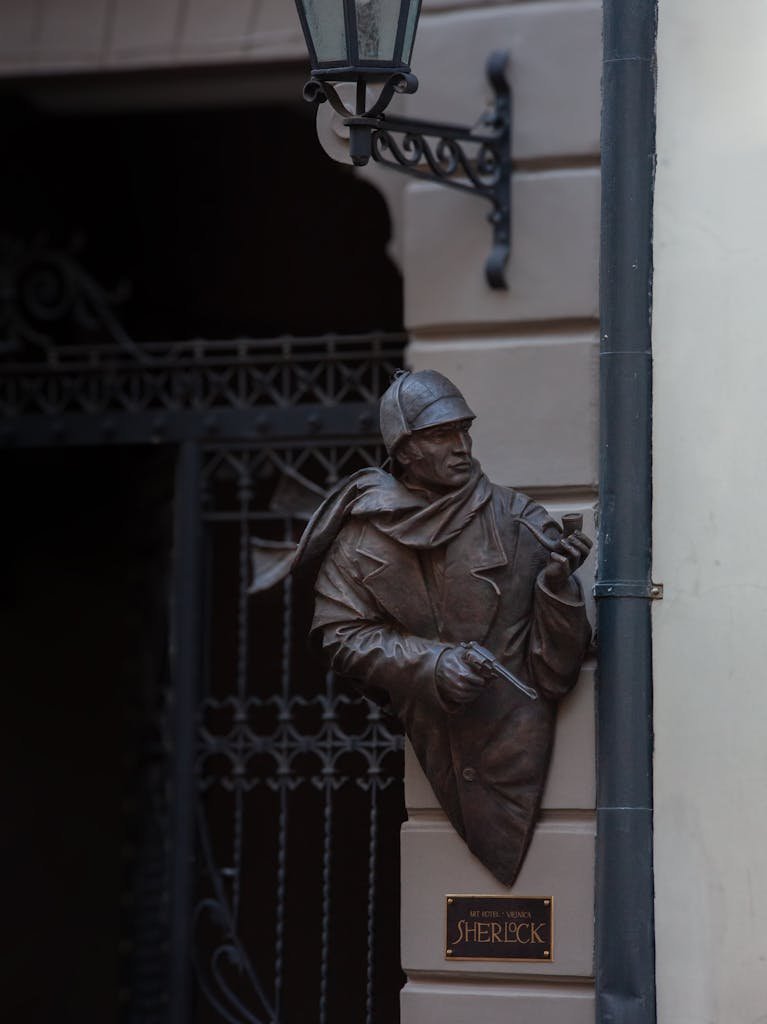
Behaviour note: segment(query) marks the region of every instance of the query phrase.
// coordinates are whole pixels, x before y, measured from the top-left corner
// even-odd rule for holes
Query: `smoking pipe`
[[[544,547],[550,552],[555,551],[561,538],[553,539],[547,537],[541,532],[528,520],[522,517],[518,517],[520,523],[526,527],[540,543]],[[562,536],[566,537],[577,531],[582,529],[583,523],[583,515],[580,513],[566,513],[562,518]]]

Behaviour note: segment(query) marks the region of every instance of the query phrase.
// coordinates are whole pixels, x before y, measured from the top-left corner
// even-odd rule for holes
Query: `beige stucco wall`
[[[422,16],[413,64],[422,85],[415,95],[397,100],[400,111],[415,117],[475,123],[490,97],[483,73],[490,50],[508,48],[514,97],[512,247],[507,291],[490,291],[483,270],[491,239],[485,204],[434,184],[416,183],[371,165],[361,173],[383,191],[392,215],[393,236],[390,251],[402,271],[411,368],[437,368],[460,384],[478,417],[472,431],[477,455],[492,479],[516,486],[543,500],[554,514],[581,509],[592,537],[597,487],[599,156],[601,6],[598,0],[543,0],[514,4],[447,4]],[[544,964],[447,962],[443,942],[446,893],[507,893],[468,851],[445,818],[409,747],[406,762],[407,821],[402,834],[402,962],[409,979],[402,994],[402,1024],[445,1022],[485,1024],[584,1024],[594,1019],[593,944],[595,792],[594,663],[590,659],[573,694],[562,704],[554,755],[538,828],[512,894],[554,895],[556,939],[554,962]],[[581,571],[592,616],[593,557]],[[337,153],[340,122],[325,110],[332,150]]]
[[[765,803],[767,694],[764,679],[767,656],[767,590],[758,538],[767,489],[765,418],[767,279],[767,61],[767,6],[748,0],[730,0],[726,8],[713,0],[660,0],[658,42],[658,165],[655,197],[654,354],[654,578],[665,583],[665,597],[654,606],[655,778],[655,868],[659,1020],[666,1024],[750,1024],[767,1019],[767,888],[764,877],[767,822]]]
[[[597,476],[598,370],[599,97],[601,6],[598,0],[540,0],[536,3],[451,5],[422,17],[413,67],[423,85],[403,106],[411,115],[474,123],[489,95],[482,76],[485,58],[492,49],[508,48],[514,100],[512,250],[507,292],[490,292],[482,276],[491,236],[483,203],[435,185],[410,184],[389,196],[405,290],[405,320],[412,339],[407,355],[413,368],[433,367],[451,376],[465,391],[478,417],[474,427],[475,451],[491,478],[538,495],[555,513],[582,508],[592,535]],[[403,829],[403,966],[410,977],[402,996],[402,1024],[429,1024],[434,1021],[483,1024],[589,1024],[593,1021],[594,733],[593,663],[588,664],[574,693],[563,703],[552,767],[535,838],[512,894],[553,894],[556,911],[556,961],[550,964],[447,963],[442,942],[445,893],[506,893],[470,853],[449,826],[412,755],[407,757],[406,792],[409,818]],[[593,564],[582,570],[589,591]]]

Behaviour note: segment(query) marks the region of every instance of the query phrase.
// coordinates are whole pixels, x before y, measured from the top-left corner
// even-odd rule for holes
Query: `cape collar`
[[[378,530],[407,547],[428,549],[442,546],[457,537],[474,518],[491,497],[491,485],[474,459],[470,478],[464,486],[435,497],[424,491],[412,489],[389,475],[385,492],[375,485],[353,503],[349,513],[354,517],[361,516],[369,518]]]
[[[472,473],[466,484],[433,500],[423,491],[412,490],[389,473],[379,468],[363,469],[341,482],[320,506],[308,524],[300,541],[296,557],[296,564],[322,557],[349,518],[354,517],[368,518],[382,533],[409,547],[430,548],[445,544],[458,535],[491,497],[492,489],[478,462],[472,459]]]
[[[408,548],[427,549],[442,546],[460,535],[490,499],[492,487],[477,461],[472,459],[471,475],[466,484],[435,499],[423,491],[411,489],[381,468],[366,468],[341,481],[322,503],[307,525],[294,555],[286,545],[280,545],[282,554],[273,571],[256,576],[251,591],[269,588],[294,571],[316,565],[324,556],[340,531],[349,519],[360,517],[368,520],[382,533]]]

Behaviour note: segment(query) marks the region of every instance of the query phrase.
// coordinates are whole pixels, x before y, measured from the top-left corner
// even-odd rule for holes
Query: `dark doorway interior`
[[[297,335],[402,329],[401,281],[383,252],[389,236],[388,216],[382,197],[345,167],[334,163],[320,150],[312,121],[302,109],[278,108],[49,116],[16,102],[3,109],[5,144],[0,176],[0,231],[15,238],[36,239],[55,247],[79,246],[79,259],[105,288],[126,281],[130,288],[119,308],[120,321],[135,341]]]
[[[4,495],[0,539],[4,576],[0,671],[9,706],[3,725],[11,794],[2,839],[12,890],[6,928],[12,948],[0,966],[2,1015],[15,1019],[103,1024],[164,1024],[168,1020],[166,882],[168,836],[165,759],[173,740],[163,733],[163,704],[167,695],[168,602],[175,451],[169,447],[67,449],[64,434],[57,449],[1,452]],[[0,360],[25,252],[34,249],[71,253],[88,278],[109,294],[109,306],[135,343],[401,330],[401,281],[384,252],[390,229],[382,197],[321,153],[308,112],[289,107],[53,115],[28,104],[22,90],[0,105],[6,144],[0,170],[0,275],[14,286],[0,295]],[[392,799],[380,818],[389,838],[377,864],[387,880],[377,903],[382,912],[374,975],[360,948],[350,958],[359,1005],[365,1006],[366,970],[377,984],[374,1024],[392,1024],[397,1015],[398,965],[397,833],[402,803]],[[24,314],[39,340],[6,358],[41,365],[66,346],[108,346],[115,341],[104,323],[75,316],[50,292]],[[366,844],[366,823],[356,829],[344,804],[338,816],[339,846],[333,890],[343,902],[327,941],[337,951],[347,913],[366,914],[361,863],[345,865],[351,850]],[[339,968],[327,981],[327,1000],[338,1022],[346,1006],[351,1024],[364,1017],[348,1003],[344,973]],[[311,1024],[306,1007],[315,1004],[298,984],[288,984],[282,1024]],[[287,963],[316,957],[316,921],[285,943]],[[224,1020],[199,994],[195,1012],[201,1022]],[[301,863],[293,863],[292,878],[301,877]]]
[[[171,538],[172,452],[154,449],[103,448],[3,453],[0,458],[5,497],[1,507],[0,546],[4,582],[0,597],[0,665],[5,707],[2,723],[7,792],[2,837],[4,875],[10,882],[4,904],[6,941],[0,967],[3,1017],[31,1022],[107,1022],[117,1020],[119,992],[130,985],[127,969],[120,969],[119,948],[125,965],[136,938],[135,898],[138,871],[149,868],[150,847],[157,844],[156,794],[147,791],[154,761],[161,759],[162,702],[165,688],[167,580]]]

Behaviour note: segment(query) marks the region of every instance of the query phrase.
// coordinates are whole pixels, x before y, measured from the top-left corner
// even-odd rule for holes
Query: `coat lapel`
[[[443,605],[443,637],[448,640],[484,640],[492,627],[501,597],[499,586],[493,577],[493,570],[508,565],[508,557],[499,535],[492,502],[489,502],[455,540],[448,546],[445,571],[445,593]]]
[[[462,640],[484,641],[491,629],[502,597],[492,571],[507,566],[509,559],[499,534],[492,502],[489,502],[456,539],[447,545],[442,603],[442,626],[440,630],[433,613],[417,551],[391,539],[367,524],[361,534],[356,548],[364,574],[363,583],[390,615],[410,633],[455,642]]]
[[[428,595],[417,551],[390,539],[379,531],[366,525],[361,534],[356,549],[361,559],[362,569],[366,574],[363,579],[364,585],[395,620],[408,632],[426,637],[437,637],[438,627],[432,612],[432,605]]]

